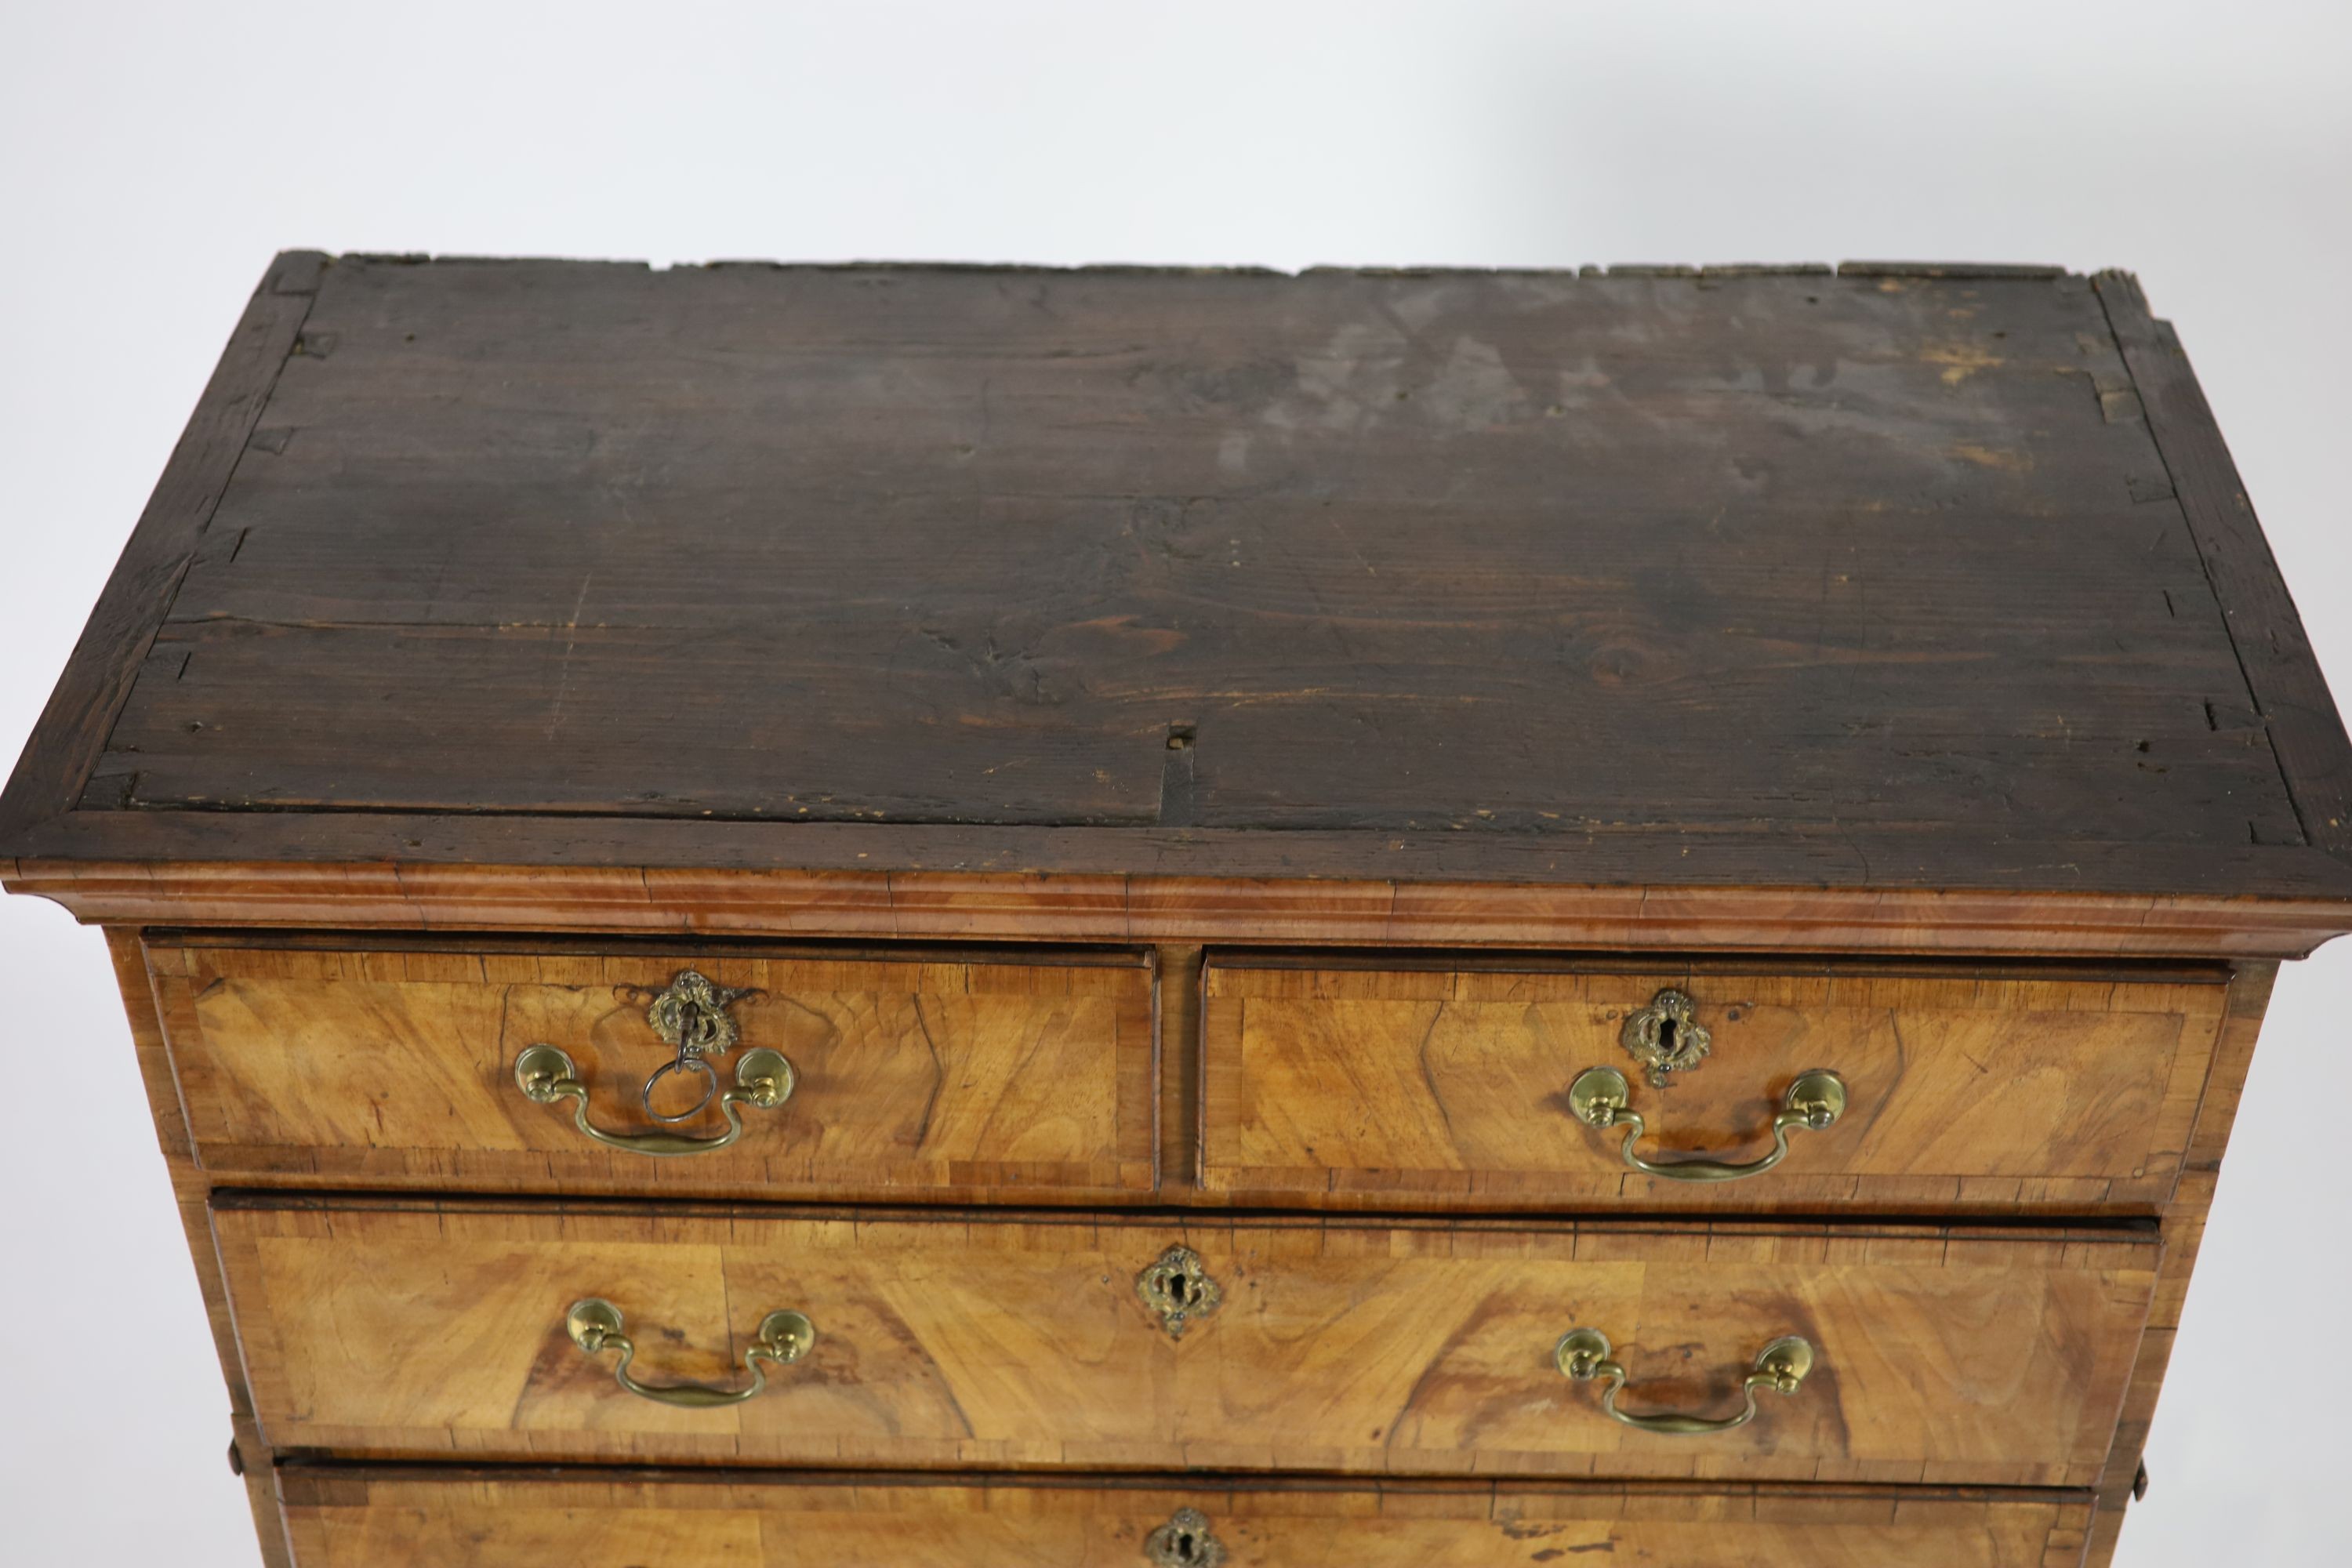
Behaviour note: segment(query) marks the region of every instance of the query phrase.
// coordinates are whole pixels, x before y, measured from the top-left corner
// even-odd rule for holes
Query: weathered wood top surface
[[[422,859],[1470,879],[1510,881],[2349,896],[2344,731],[2179,346],[2126,278],[1922,268],[1782,273],[1219,272],[401,261],[293,256],[272,268],[0,809],[0,855],[32,859]]]

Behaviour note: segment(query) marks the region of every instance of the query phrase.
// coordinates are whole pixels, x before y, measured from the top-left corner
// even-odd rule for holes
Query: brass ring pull
[[[677,1123],[690,1121],[709,1104],[717,1091],[718,1080],[716,1070],[707,1058],[698,1054],[683,1054],[655,1069],[641,1088],[640,1103],[651,1120],[666,1123]],[[700,1093],[691,1105],[680,1111],[669,1113],[656,1110],[653,1104],[655,1090],[664,1079],[674,1075],[682,1078],[688,1074],[698,1074],[701,1080]]]
[[[593,1356],[612,1349],[620,1354],[614,1373],[618,1385],[633,1394],[653,1402],[687,1408],[707,1408],[745,1403],[765,1388],[764,1362],[783,1367],[803,1357],[813,1345],[816,1331],[807,1316],[788,1309],[769,1313],[760,1323],[754,1342],[745,1350],[742,1360],[751,1380],[743,1388],[721,1389],[697,1384],[656,1386],[643,1384],[631,1375],[629,1369],[635,1352],[634,1342],[624,1331],[624,1319],[619,1310],[603,1299],[589,1298],[574,1303],[566,1315],[565,1329],[572,1341],[583,1353]]]
[[[776,1051],[763,1047],[747,1051],[736,1064],[736,1086],[717,1098],[729,1126],[724,1133],[704,1139],[667,1132],[615,1133],[597,1128],[588,1121],[588,1090],[566,1052],[542,1042],[527,1047],[517,1058],[513,1076],[521,1091],[534,1103],[551,1104],[567,1098],[572,1100],[575,1126],[587,1137],[606,1146],[648,1156],[677,1156],[707,1153],[728,1147],[740,1138],[744,1129],[737,1106],[744,1103],[761,1110],[781,1107],[793,1090],[795,1075],[788,1060]]]
[[[1646,1131],[1644,1119],[1628,1108],[1629,1086],[1624,1075],[1612,1068],[1598,1067],[1586,1069],[1571,1083],[1569,1092],[1570,1109],[1579,1120],[1598,1131],[1623,1126],[1622,1163],[1633,1171],[1658,1178],[1694,1183],[1728,1182],[1757,1175],[1778,1165],[1789,1154],[1789,1133],[1793,1128],[1822,1131],[1834,1125],[1847,1106],[1847,1092],[1842,1079],[1833,1071],[1817,1069],[1802,1073],[1791,1083],[1771,1124],[1775,1148],[1752,1163],[1734,1163],[1702,1158],[1654,1163],[1637,1154],[1635,1145]]]
[[[1752,1421],[1758,1411],[1758,1389],[1766,1387],[1785,1395],[1794,1394],[1813,1367],[1816,1354],[1807,1340],[1791,1335],[1773,1340],[1759,1352],[1742,1385],[1744,1407],[1738,1414],[1717,1418],[1669,1413],[1636,1414],[1619,1410],[1616,1403],[1628,1377],[1625,1368],[1610,1358],[1611,1346],[1606,1335],[1594,1329],[1576,1329],[1562,1337],[1555,1350],[1554,1360],[1560,1372],[1574,1382],[1607,1380],[1601,1404],[1602,1412],[1619,1423],[1648,1432],[1670,1435],[1702,1435],[1729,1431]]]

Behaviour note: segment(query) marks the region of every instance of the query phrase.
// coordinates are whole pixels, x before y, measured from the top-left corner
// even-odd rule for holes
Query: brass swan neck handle
[[[587,1356],[616,1350],[615,1380],[622,1388],[641,1398],[677,1407],[707,1408],[740,1404],[757,1396],[767,1386],[763,1363],[783,1367],[803,1357],[814,1344],[816,1331],[807,1316],[790,1309],[771,1312],[761,1321],[752,1343],[744,1352],[742,1361],[751,1381],[738,1389],[721,1389],[698,1384],[657,1385],[642,1383],[629,1372],[636,1347],[624,1331],[623,1313],[609,1301],[591,1297],[573,1303],[566,1315],[565,1329],[572,1342]]]
[[[541,1043],[524,1047],[516,1059],[513,1077],[525,1096],[537,1104],[551,1104],[570,1098],[575,1125],[583,1135],[603,1145],[643,1155],[663,1157],[709,1153],[734,1144],[742,1135],[743,1124],[737,1107],[744,1104],[758,1110],[774,1110],[793,1094],[796,1077],[791,1064],[781,1053],[763,1047],[746,1051],[735,1066],[736,1085],[716,1098],[729,1126],[725,1133],[701,1138],[660,1131],[628,1133],[607,1131],[588,1121],[589,1091],[570,1057],[556,1046]]]
[[[1611,1358],[1611,1343],[1601,1331],[1580,1328],[1565,1334],[1555,1348],[1554,1362],[1562,1373],[1575,1382],[1606,1381],[1601,1409],[1616,1422],[1647,1432],[1682,1436],[1724,1433],[1746,1425],[1758,1415],[1758,1390],[1768,1388],[1784,1395],[1795,1394],[1815,1364],[1815,1352],[1808,1341],[1793,1335],[1772,1340],[1755,1357],[1753,1368],[1741,1384],[1745,1407],[1733,1415],[1711,1417],[1668,1412],[1648,1414],[1622,1411],[1616,1403],[1629,1377],[1625,1368]]]
[[[1746,1179],[1772,1169],[1788,1157],[1791,1130],[1824,1131],[1835,1124],[1847,1107],[1847,1089],[1838,1073],[1818,1068],[1799,1075],[1790,1087],[1770,1125],[1775,1148],[1754,1162],[1728,1163],[1705,1158],[1656,1162],[1643,1157],[1634,1147],[1647,1131],[1643,1116],[1629,1109],[1630,1087],[1624,1075],[1612,1068],[1594,1067],[1580,1073],[1569,1088],[1570,1108],[1578,1120],[1597,1130],[1625,1129],[1620,1154],[1628,1169],[1661,1179],[1696,1183],[1713,1183]]]

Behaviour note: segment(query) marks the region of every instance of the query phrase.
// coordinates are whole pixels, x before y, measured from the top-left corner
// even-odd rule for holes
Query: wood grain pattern
[[[199,1306],[205,1315],[226,1387],[224,1426],[244,1466],[242,1479],[256,1528],[264,1568],[285,1568],[289,1561],[268,1449],[251,1416],[252,1407],[216,1250],[213,1245],[208,1207],[209,1184],[195,1161],[137,933],[111,929],[106,932],[108,947],[176,1209],[194,1267]]]
[[[2352,743],[2313,655],[2306,632],[2172,324],[2154,319],[2136,278],[2111,270],[2094,279],[2119,351],[2214,590],[2262,725],[2307,840],[2341,856],[2352,850]]]
[[[1292,878],[772,870],[645,865],[583,867],[402,863],[393,852],[432,834],[436,854],[512,852],[512,842],[472,837],[464,819],[370,821],[383,858],[366,864],[0,861],[0,884],[58,900],[81,920],[100,923],[725,934],[857,939],[1313,943],[1366,946],[1730,950],[2297,958],[2352,923],[2352,910],[2340,900],[1915,890],[1477,885],[1451,880],[1345,881],[1318,876],[1313,854],[1290,855]],[[1154,858],[1241,866],[1271,857],[1244,834],[1157,844]],[[2335,862],[2315,850],[2271,848],[2246,853],[2325,864],[2331,878]],[[715,858],[729,853],[728,824],[711,824],[707,847]],[[696,835],[684,825],[653,825],[679,830],[670,847],[687,855]],[[814,848],[824,826],[796,830],[795,844]]]
[[[1379,1226],[992,1217],[777,1216],[744,1211],[565,1212],[483,1203],[280,1198],[216,1195],[215,1217],[262,1426],[275,1447],[377,1457],[539,1458],[1562,1475],[2082,1486],[2098,1476],[2155,1280],[2152,1234],[1887,1226]],[[1636,1379],[1628,1405],[1719,1409],[1761,1344],[1782,1333],[1803,1332],[1823,1357],[1811,1382],[1743,1429],[1706,1439],[1661,1437],[1616,1426],[1549,1360],[1559,1335],[1581,1322],[1605,1329]],[[563,1336],[565,1308],[589,1294],[614,1300],[637,1326],[641,1377],[723,1380],[759,1315],[789,1305],[816,1321],[818,1347],[748,1405],[688,1412],[631,1398]],[[1176,1242],[1198,1251],[1227,1303],[1172,1340],[1138,1300],[1134,1277]]]
[[[253,433],[316,299],[325,258],[315,252],[286,252],[274,258],[251,298],[97,604],[5,790],[0,792],[0,843],[73,810],[89,787],[120,802],[130,782],[119,775],[105,784],[94,781],[109,735]]]
[[[992,961],[985,949],[890,958],[655,944],[622,949],[452,942],[341,949],[168,938],[150,942],[147,953],[198,1156],[215,1179],[549,1191],[854,1196],[956,1192],[1134,1202],[1154,1188],[1155,1099],[1151,970],[1141,953]],[[569,1108],[532,1104],[513,1083],[513,1060],[525,1045],[547,1042],[567,1052],[592,1091],[592,1121],[617,1131],[648,1131],[636,1087],[674,1054],[644,1018],[650,997],[686,968],[751,994],[733,1004],[743,1047],[782,1050],[798,1075],[793,1098],[774,1111],[746,1110],[743,1139],[719,1152],[661,1161],[594,1145],[572,1125]],[[672,1129],[707,1138],[725,1130],[718,1110]]]
[[[1252,841],[1266,874],[1397,878],[1402,844],[1475,881],[2352,898],[2352,869],[2311,847],[2252,703],[2227,619],[2145,422],[2115,416],[2127,374],[2101,299],[2072,275],[1859,268],[1848,275],[1050,272],[979,268],[673,268],[347,259],[327,268],[302,339],[159,629],[93,789],[66,818],[0,837],[5,858],[940,868],[932,826],[1002,869],[1123,876],[1219,867],[1201,831]],[[667,862],[665,825],[706,847]],[[988,833],[1053,830],[1027,850]]]
[[[1183,1482],[827,1475],[702,1478],[675,1474],[457,1470],[448,1474],[298,1468],[286,1474],[286,1515],[300,1568],[619,1568],[692,1563],[701,1568],[1108,1568],[1144,1563],[1144,1538],[1182,1507],[1202,1512],[1231,1568],[1535,1568],[1593,1552],[1613,1562],[1727,1568],[2074,1568],[2088,1506],[2074,1494],[1874,1489],[1454,1483],[1361,1484],[1240,1482],[1204,1476]]]
[[[307,331],[333,347],[292,364],[268,415],[289,439],[238,476],[215,549],[200,554],[112,742],[135,775],[131,804],[1055,824],[1157,823],[1170,725],[1197,730],[1196,819],[1207,826],[1402,828],[1486,824],[1520,834],[1634,819],[1672,833],[1768,818],[1791,826],[1955,820],[1995,773],[2014,818],[2116,841],[2287,841],[2294,822],[2264,748],[2208,724],[2198,703],[2244,690],[2210,608],[2166,609],[2203,586],[2189,542],[2137,516],[2127,479],[2161,469],[2145,429],[2105,421],[2090,384],[2122,368],[2084,279],[1727,279],[998,272],[947,268],[680,268],[348,261],[332,269]],[[1445,770],[1355,766],[1360,744],[1452,760]],[[2082,568],[2091,531],[2132,542]],[[1895,708],[1910,716],[1904,744],[1866,721]]]
[[[2275,964],[2240,965],[2230,988],[2230,1005],[2199,1110],[2182,1177],[2162,1217],[2164,1252],[2147,1327],[2118,1421],[2115,1443],[2098,1486],[2099,1502],[2085,1561],[2087,1568],[2107,1568],[2115,1555],[2132,1500],[2133,1483],[2154,1420],[2229,1138],[2276,973]]]
[[[1496,961],[1472,968],[1217,953],[1207,967],[1202,1124],[1202,1187],[1239,1203],[1550,1208],[1622,1204],[1682,1211],[1752,1208],[1964,1213],[2033,1209],[2155,1211],[2171,1195],[2226,1002],[2223,970],[1918,971],[1748,963],[1693,967],[1652,960],[1612,970],[1608,961]],[[1622,1132],[1594,1132],[1568,1110],[1568,1083],[1587,1066],[1624,1071],[1647,1127],[1644,1157],[1753,1160],[1769,1150],[1769,1121],[1797,1073],[1825,1067],[1842,1075],[1853,1099],[1836,1127],[1796,1135],[1781,1166],[1747,1181],[1705,1185],[1645,1177],[1622,1166]],[[1668,985],[1693,994],[1715,1044],[1707,1059],[1654,1089],[1619,1041],[1624,1019]]]
[[[1198,1185],[1200,1053],[1202,1041],[1204,950],[1189,945],[1164,945],[1155,950],[1156,991],[1161,1075],[1160,1086],[1160,1199],[1165,1204],[1183,1204],[1194,1201]]]
[[[226,1386],[225,1422],[243,1467],[242,1480],[256,1529],[264,1568],[286,1568],[289,1562],[268,1449],[253,1420],[251,1402],[217,1253],[212,1240],[208,1203],[210,1184],[197,1163],[157,1012],[138,932],[110,929],[105,934],[139,1068],[198,1289],[198,1305],[205,1315]]]

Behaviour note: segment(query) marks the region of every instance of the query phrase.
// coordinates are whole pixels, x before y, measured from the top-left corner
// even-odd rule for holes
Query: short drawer
[[[877,955],[740,947],[465,942],[346,946],[194,938],[149,940],[147,959],[198,1161],[219,1181],[719,1195],[1135,1201],[1155,1185],[1153,975],[1148,956],[1119,952],[1025,956],[982,949]],[[647,1079],[678,1060],[690,1036],[697,1062]]]
[[[215,1198],[215,1225],[259,1422],[273,1446],[368,1457],[1152,1469],[1175,1468],[2088,1486],[2097,1478],[2151,1297],[2158,1245],[2140,1232],[1800,1224],[1327,1224],[1306,1218],[1206,1226],[988,1210],[933,1218],[666,1206],[662,1209],[227,1194]],[[1607,1337],[1623,1413],[1752,1420],[1696,1434],[1646,1430],[1610,1418],[1611,1378],[1567,1376],[1561,1345],[1578,1329]],[[1810,1345],[1812,1363],[1787,1394],[1752,1381],[1769,1347],[1794,1337]],[[679,1384],[740,1392],[756,1395],[717,1405]]]
[[[1981,1494],[1827,1487],[1711,1490],[1698,1486],[1510,1483],[1175,1482],[1156,1479],[942,1478],[885,1474],[728,1474],[333,1468],[291,1466],[280,1471],[284,1514],[297,1568],[1536,1568],[1584,1560],[1724,1568],[2074,1568],[2090,1520],[2090,1502],[2068,1494]]]
[[[1201,1129],[1202,1189],[1234,1202],[1328,1206],[1545,1208],[1626,1204],[1678,1211],[1721,1208],[1929,1213],[2118,1209],[2151,1213],[2170,1195],[2224,1012],[2226,975],[2212,968],[1899,970],[1882,965],[1641,964],[1507,960],[1409,965],[1213,954],[1204,971]]]

